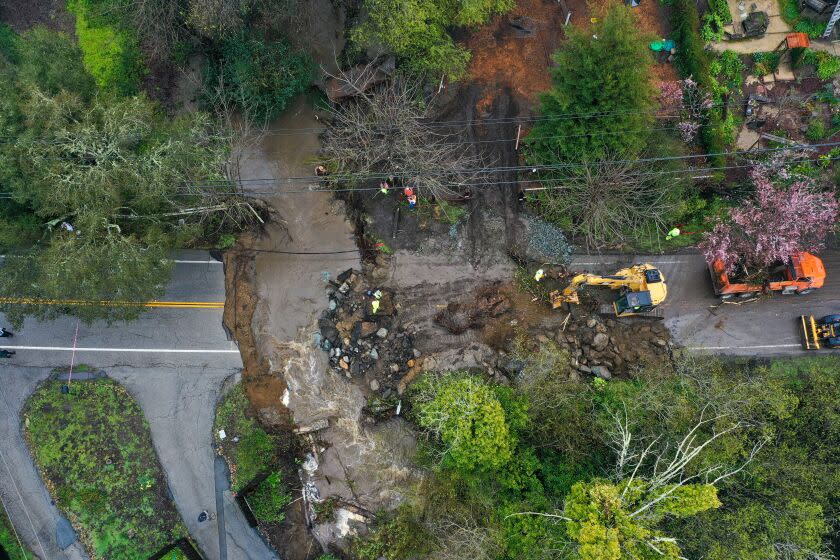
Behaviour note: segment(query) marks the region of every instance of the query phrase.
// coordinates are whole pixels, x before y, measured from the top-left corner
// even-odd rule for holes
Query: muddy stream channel
[[[244,188],[269,203],[276,213],[260,238],[251,241],[253,260],[248,263],[247,286],[237,279],[236,286],[247,291],[252,313],[250,344],[243,342],[240,329],[236,329],[246,366],[246,391],[263,424],[288,429],[290,422],[299,427],[321,428],[307,438],[312,449],[301,470],[305,499],[311,503],[330,499],[337,506],[332,520],[319,524],[310,519],[316,539],[323,544],[346,540],[371,511],[392,507],[401,500],[397,490],[413,475],[408,465],[415,441],[401,419],[371,425],[360,420],[365,397],[358,387],[329,368],[326,354],[317,345],[317,316],[328,304],[327,283],[349,268],[360,269],[359,255],[344,204],[329,193],[316,191],[317,184],[304,181],[285,182],[283,178],[312,176],[321,125],[308,101],[301,96],[278,120],[274,121],[260,141],[245,149],[240,166]]]

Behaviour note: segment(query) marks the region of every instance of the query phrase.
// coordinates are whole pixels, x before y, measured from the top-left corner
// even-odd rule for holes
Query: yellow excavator
[[[586,273],[576,275],[568,286],[561,291],[555,290],[550,295],[552,307],[556,309],[564,303],[580,303],[578,291],[585,286],[606,286],[613,290],[620,290],[621,296],[612,303],[617,316],[635,315],[649,312],[666,300],[667,288],[664,275],[654,266],[650,264],[640,264],[622,269],[611,275],[604,276]]]

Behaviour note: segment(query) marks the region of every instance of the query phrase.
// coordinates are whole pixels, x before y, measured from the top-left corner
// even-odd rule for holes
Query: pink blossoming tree
[[[728,219],[718,221],[712,230],[706,234],[700,246],[707,262],[722,261],[728,273],[732,271],[736,264],[741,263],[751,270],[763,269],[776,262],[786,262],[791,255],[803,251],[817,251],[822,247],[826,236],[834,228],[838,213],[838,201],[833,193],[817,193],[807,181],[798,181],[787,187],[774,186],[765,170],[756,168],[750,173],[756,188],[755,199],[745,202],[741,207],[729,209]]]

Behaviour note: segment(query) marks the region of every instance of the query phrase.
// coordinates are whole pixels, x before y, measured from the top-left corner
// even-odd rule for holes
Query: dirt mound
[[[588,313],[579,308],[573,313],[536,308],[532,303],[515,296],[515,288],[509,285],[497,285],[479,290],[476,295],[463,301],[451,303],[435,317],[435,322],[453,334],[461,334],[472,329],[481,331],[488,347],[499,351],[501,358],[493,360],[500,369],[507,370],[503,357],[512,352],[515,344],[524,344],[530,352],[539,353],[541,346],[552,344],[570,355],[570,364],[577,372],[609,379],[614,376],[630,376],[642,365],[669,359],[671,350],[670,334],[665,326],[655,317],[643,317],[617,318]],[[482,361],[490,363],[485,355]]]

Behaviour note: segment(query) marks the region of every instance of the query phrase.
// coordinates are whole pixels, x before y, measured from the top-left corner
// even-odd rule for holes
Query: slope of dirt
[[[515,8],[506,15],[496,17],[488,24],[471,31],[463,42],[471,52],[470,76],[477,83],[491,86],[480,103],[479,110],[492,104],[495,90],[509,87],[527,114],[537,101],[539,93],[551,87],[550,73],[552,53],[560,47],[565,36],[563,31],[568,9],[571,14],[569,25],[588,26],[591,18],[605,8],[611,0],[595,0],[591,2],[584,0],[518,0]],[[632,10],[638,19],[640,29],[654,40],[668,37],[671,31],[666,7],[656,0],[646,0]],[[663,59],[656,59],[651,76],[655,82],[678,79],[674,67]]]
[[[282,397],[287,388],[282,376],[272,375],[269,361],[266,356],[258,352],[252,326],[253,318],[258,302],[254,287],[255,279],[255,255],[253,248],[258,242],[258,238],[252,234],[240,238],[235,249],[225,254],[225,279],[226,297],[223,321],[225,327],[232,335],[237,342],[244,365],[242,377],[244,389],[253,408],[263,424],[273,430],[291,429],[292,420],[288,410],[282,404]]]

